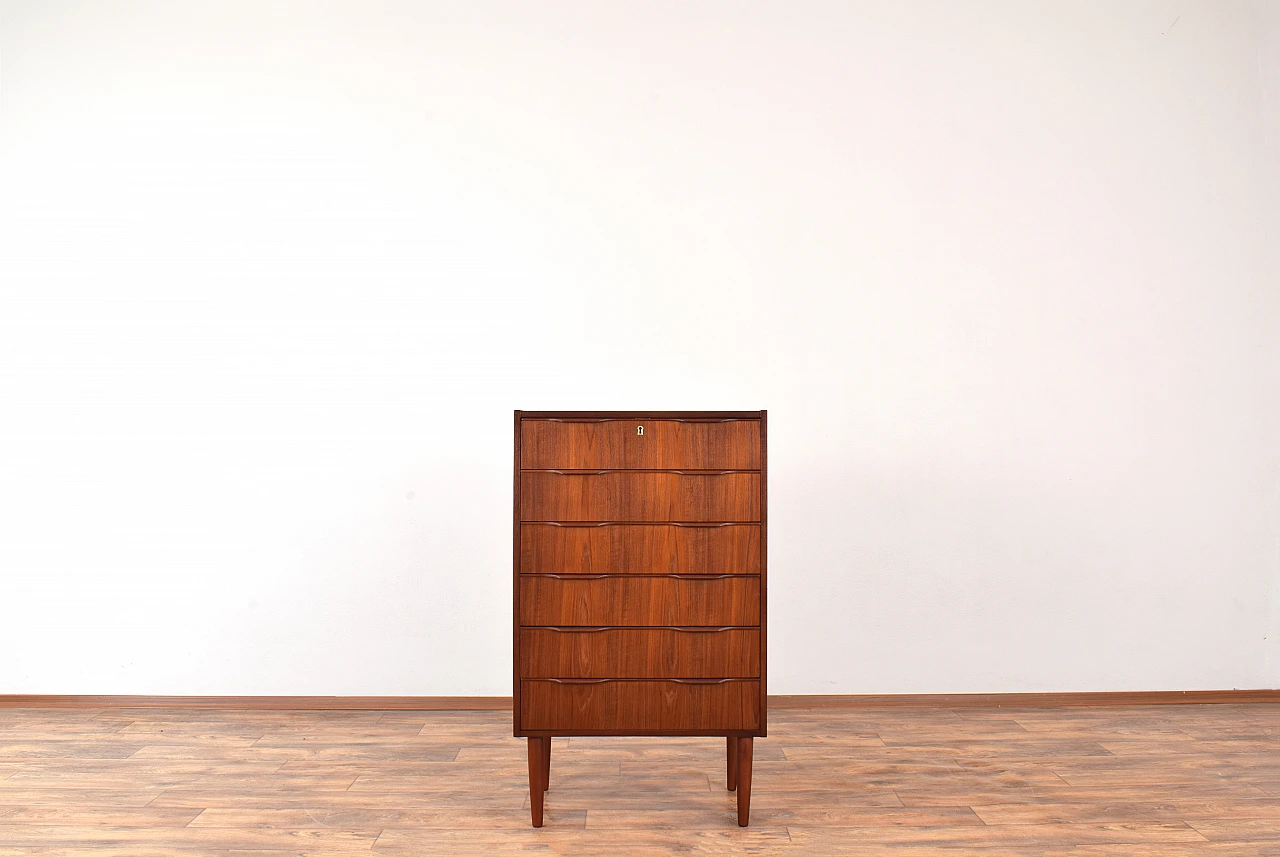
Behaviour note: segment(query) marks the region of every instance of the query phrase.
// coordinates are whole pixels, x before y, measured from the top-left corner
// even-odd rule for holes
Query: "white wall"
[[[776,693],[1061,691],[1280,687],[1280,12],[1274,2],[995,3],[254,3],[3,3],[0,24],[0,693],[509,694],[512,409],[770,409],[770,689]]]

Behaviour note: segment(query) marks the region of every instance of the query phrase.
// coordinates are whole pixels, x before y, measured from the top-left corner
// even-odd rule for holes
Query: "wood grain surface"
[[[522,521],[717,522],[755,522],[761,519],[761,475],[749,472],[691,473],[608,471],[597,473],[565,473],[525,470],[520,473],[520,516]]]
[[[525,628],[520,631],[521,675],[530,678],[669,678],[760,677],[759,628],[689,629],[651,628],[610,628],[606,629],[574,628]]]
[[[743,524],[698,526],[667,524],[617,524],[574,526],[535,523],[520,525],[520,568],[523,573],[643,574],[650,573],[736,574],[759,574],[761,561],[761,536],[759,524]]]
[[[760,468],[760,424],[759,419],[706,422],[692,422],[634,419],[591,422],[528,420],[523,421],[521,455],[522,467],[530,469],[620,468],[629,469],[652,469],[659,468],[756,470]]]
[[[754,577],[686,578],[642,576],[587,577],[570,575],[563,577],[521,575],[519,617],[521,626],[597,626],[618,625],[641,626],[756,626],[760,620],[759,579]]]
[[[640,733],[664,731],[754,730],[760,727],[759,681],[729,680],[705,683],[688,683],[676,681],[594,681],[582,683],[552,680],[521,680],[521,726],[528,731],[546,730],[561,733],[604,732]]]
[[[290,857],[301,855],[609,855],[739,854],[1024,857],[1275,857],[1280,854],[1280,703],[1245,705],[790,709],[770,711],[770,739],[755,743],[750,828],[736,826],[736,793],[726,790],[726,741],[715,738],[556,738],[543,829],[530,828],[527,744],[510,736],[510,714],[497,711],[240,711],[111,708],[0,709],[0,855],[104,855],[108,857]]]

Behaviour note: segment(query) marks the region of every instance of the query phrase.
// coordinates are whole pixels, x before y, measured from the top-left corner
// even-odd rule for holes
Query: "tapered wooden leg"
[[[530,790],[530,800],[532,823],[534,827],[539,828],[543,826],[544,791],[544,768],[545,752],[542,745],[550,739],[534,737],[528,737],[528,759]]]
[[[749,821],[753,750],[753,739],[749,737],[738,738],[737,802],[738,826],[746,827]]]
[[[543,740],[543,758],[542,769],[543,777],[542,786],[544,791],[549,789],[549,779],[552,739],[548,737]]]
[[[736,789],[737,785],[738,745],[739,738],[732,736],[726,738],[727,746],[727,789],[731,791]]]

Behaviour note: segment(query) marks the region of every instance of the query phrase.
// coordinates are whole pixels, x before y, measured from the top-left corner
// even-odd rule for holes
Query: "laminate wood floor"
[[[556,739],[544,829],[530,828],[524,743],[511,737],[508,711],[414,712],[216,711],[163,709],[0,710],[0,855],[114,854],[135,857],[338,855],[672,854],[919,855],[959,852],[987,857],[1251,857],[1280,854],[1280,704],[1073,708],[785,709],[770,711],[770,737],[756,741],[751,827],[736,827],[733,795],[726,790],[722,739]]]

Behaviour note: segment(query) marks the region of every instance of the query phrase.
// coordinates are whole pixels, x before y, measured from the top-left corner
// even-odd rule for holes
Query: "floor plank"
[[[786,709],[770,711],[770,737],[756,742],[751,827],[736,827],[733,794],[725,789],[722,739],[556,738],[544,829],[529,827],[525,744],[510,736],[510,713],[494,711],[255,711],[136,709],[12,709],[0,711],[0,857],[89,853],[138,857],[291,857],[295,855],[621,855],[643,854],[930,855],[953,851],[985,857],[1181,857],[1280,857],[1280,704],[1044,708]]]

